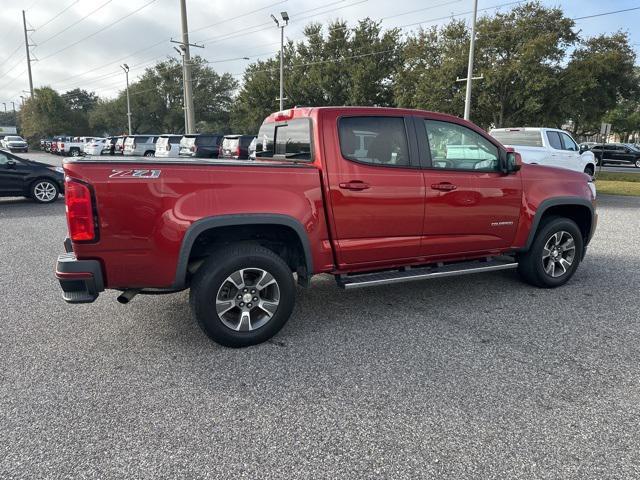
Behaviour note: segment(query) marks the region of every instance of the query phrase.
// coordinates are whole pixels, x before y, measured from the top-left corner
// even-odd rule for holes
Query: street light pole
[[[473,66],[474,62],[475,34],[478,0],[474,0],[474,7],[473,12],[470,42],[467,73],[464,118],[466,120],[470,120],[471,93],[472,89]]]
[[[280,54],[280,75],[279,98],[279,109],[281,112],[284,108],[284,92],[283,81],[284,77],[283,72],[283,64],[284,60],[283,55],[284,33],[284,28],[288,25],[289,17],[286,11],[280,13],[283,21],[282,26],[277,18],[271,13],[271,17],[281,31]]]
[[[4,107],[4,111],[6,114],[7,110],[7,105],[4,101],[3,103]]]
[[[128,128],[128,132],[130,136],[132,134],[131,119],[130,101],[129,92],[129,83],[128,79],[129,67],[127,64],[122,64],[121,67],[125,73],[126,81],[126,86],[127,108]]]

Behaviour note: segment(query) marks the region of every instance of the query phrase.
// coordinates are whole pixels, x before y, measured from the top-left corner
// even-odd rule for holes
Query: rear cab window
[[[308,118],[297,118],[281,122],[277,122],[263,123],[259,131],[256,142],[256,158],[270,158],[282,160],[308,161],[312,160],[311,144],[311,120]]]

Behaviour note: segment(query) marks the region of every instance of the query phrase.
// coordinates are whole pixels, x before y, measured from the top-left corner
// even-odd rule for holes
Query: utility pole
[[[179,43],[183,52],[183,82],[184,98],[187,122],[185,133],[195,133],[195,116],[193,100],[193,89],[190,53],[189,46],[204,48],[203,45],[189,44],[188,26],[186,4],[186,0],[180,0],[182,37],[182,41],[178,42],[171,40],[174,43]]]
[[[280,13],[284,24],[281,25],[278,19],[271,13],[271,17],[281,31],[280,54],[280,75],[279,98],[279,109],[281,112],[284,108],[284,91],[283,82],[284,78],[283,73],[283,55],[284,33],[284,28],[288,25],[289,19],[288,13],[285,11]]]
[[[475,33],[477,13],[477,8],[478,0],[474,0],[474,5],[472,23],[470,38],[470,42],[467,75],[466,79],[464,78],[457,78],[456,82],[466,81],[466,90],[464,114],[464,120],[470,120],[471,99],[472,85],[472,80],[478,80],[483,78],[483,76],[473,77],[474,54],[475,44]]]
[[[177,47],[172,47],[181,55],[182,61],[183,85],[183,102],[184,124],[184,131],[186,135],[189,130],[188,126],[189,122],[186,107],[186,95],[185,86],[186,82],[185,75],[185,59],[183,50]]]
[[[30,50],[30,46],[28,39],[28,31],[33,31],[32,29],[28,30],[27,28],[25,11],[22,10],[24,33],[26,53],[27,62],[28,66],[28,73],[30,92],[32,98],[34,93],[33,88],[32,74],[31,67]]]
[[[128,78],[129,66],[126,64],[122,64],[121,67],[125,73],[126,79],[126,88],[127,106],[128,128],[128,132],[130,136],[132,134],[131,121],[130,99],[129,94],[129,83]]]

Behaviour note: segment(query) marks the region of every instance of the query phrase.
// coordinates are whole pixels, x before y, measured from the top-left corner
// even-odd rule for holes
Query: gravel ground
[[[640,474],[640,405],[639,342],[640,199],[602,197],[599,229],[583,264],[568,286],[550,291],[525,286],[512,271],[343,292],[331,278],[316,278],[311,290],[299,290],[294,317],[271,342],[244,350],[225,349],[207,340],[190,318],[187,293],[137,297],[127,306],[116,304],[114,291],[102,294],[95,304],[74,306],[63,303],[52,269],[66,232],[63,202],[43,207],[22,199],[0,199],[0,424],[0,479],[87,478],[259,478],[263,479],[416,478],[486,479],[491,478],[638,478]]]

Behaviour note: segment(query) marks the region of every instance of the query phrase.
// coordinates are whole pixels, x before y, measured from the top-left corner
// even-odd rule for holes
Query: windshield
[[[156,146],[159,147],[165,147],[169,141],[169,138],[167,137],[160,137],[157,141]]]
[[[539,147],[543,147],[542,139],[540,131],[510,130],[501,130],[495,131],[490,131],[490,135],[499,141],[504,145],[511,145],[522,146]]]
[[[134,144],[135,142],[135,138],[133,137],[127,137],[124,144],[127,146],[130,146]]]
[[[222,147],[223,149],[227,150],[236,149],[239,143],[239,138],[226,138],[223,140]]]
[[[194,137],[183,137],[180,142],[180,146],[182,147],[189,148],[196,144],[196,138]]]
[[[24,141],[21,137],[17,136],[9,136],[5,137],[7,141]]]

